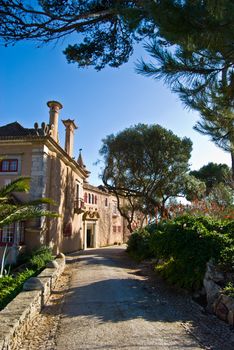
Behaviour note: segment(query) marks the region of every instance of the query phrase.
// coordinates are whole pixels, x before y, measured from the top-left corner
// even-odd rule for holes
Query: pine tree
[[[201,114],[201,119],[194,128],[198,131],[209,136],[221,148],[231,153],[234,182],[234,56],[233,37],[234,23],[233,19],[234,11],[234,3],[228,0],[212,1],[188,0],[186,1],[159,1],[157,9],[154,13],[154,20],[159,29],[156,38],[144,46],[154,60],[151,64],[139,61],[137,69],[139,73],[159,79],[163,79],[173,92],[178,93],[181,99],[187,107],[197,110]],[[167,12],[167,21],[165,16],[159,16]]]
[[[152,2],[151,0],[83,0],[66,1],[42,0],[33,1],[27,0],[23,1],[19,0],[2,0],[0,3],[0,39],[5,45],[14,44],[19,41],[26,40],[30,40],[40,43],[44,43],[57,42],[59,39],[72,36],[72,41],[76,40],[76,44],[70,44],[64,51],[67,58],[68,62],[77,63],[79,67],[94,66],[98,71],[108,65],[116,68],[127,61],[133,52],[133,45],[153,33],[155,25],[148,17],[145,5]]]

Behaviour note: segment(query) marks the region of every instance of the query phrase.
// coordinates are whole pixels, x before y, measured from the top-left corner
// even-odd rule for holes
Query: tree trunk
[[[128,222],[127,227],[130,233],[133,233],[133,229],[132,228],[131,223]]]
[[[232,150],[231,153],[231,160],[232,174],[232,186],[234,189],[234,150]]]

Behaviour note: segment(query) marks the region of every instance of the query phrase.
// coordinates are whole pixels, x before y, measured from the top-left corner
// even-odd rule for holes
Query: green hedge
[[[142,229],[132,234],[127,244],[128,244],[127,250],[129,253],[135,260],[140,261],[145,259],[150,258],[153,256],[150,248],[151,242],[151,236],[149,231],[145,229]]]
[[[152,257],[157,259],[161,262],[156,265],[156,270],[160,273],[170,282],[184,288],[196,290],[201,287],[206,267],[206,263],[211,259],[217,264],[221,266],[223,270],[231,271],[234,265],[234,228],[233,221],[222,221],[204,217],[183,216],[170,221],[166,221],[146,227],[144,231],[138,231],[131,236],[128,243],[128,250],[130,254],[140,260],[146,257]]]
[[[25,264],[25,269],[23,272],[19,273],[14,277],[13,275],[7,276],[0,278],[0,309],[2,309],[22,290],[24,282],[29,278],[38,274],[44,268],[47,263],[53,259],[53,257],[50,249],[46,247],[43,247],[38,250],[34,251],[31,255],[25,255],[20,259]]]

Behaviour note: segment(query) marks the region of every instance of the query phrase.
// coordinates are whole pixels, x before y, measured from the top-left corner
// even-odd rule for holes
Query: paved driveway
[[[73,269],[70,287],[65,299],[61,317],[55,341],[57,350],[66,350],[104,349],[111,350],[123,349],[140,350],[157,349],[164,350],[168,349],[193,350],[204,349],[193,336],[189,334],[181,324],[187,317],[187,321],[190,315],[178,312],[176,305],[172,305],[167,297],[160,291],[150,286],[145,277],[139,274],[134,264],[127,258],[126,254],[121,247],[85,251],[82,255],[73,256]],[[74,266],[74,258],[76,261]]]

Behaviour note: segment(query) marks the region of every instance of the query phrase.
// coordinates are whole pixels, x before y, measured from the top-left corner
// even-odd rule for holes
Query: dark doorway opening
[[[92,230],[91,229],[87,229],[87,248],[90,248],[92,246],[91,241]]]

